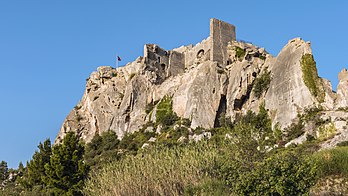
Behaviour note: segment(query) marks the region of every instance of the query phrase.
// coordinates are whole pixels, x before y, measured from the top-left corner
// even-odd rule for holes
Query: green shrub
[[[156,125],[161,124],[164,126],[169,126],[174,124],[178,119],[177,115],[173,112],[172,107],[172,100],[170,96],[165,96],[159,103],[156,110]]]
[[[331,124],[327,124],[319,127],[319,141],[324,141],[333,137],[336,133],[336,128],[333,123],[329,123]]]
[[[262,75],[255,79],[253,87],[253,90],[255,97],[260,98],[262,94],[268,90],[271,80],[271,72],[269,71],[265,71]]]
[[[157,134],[154,132],[145,132],[144,130],[140,130],[133,133],[126,134],[122,139],[120,142],[119,147],[120,149],[129,151],[130,152],[133,154],[137,154],[137,151],[141,148],[143,144],[149,140],[150,138],[155,136]]]
[[[110,130],[105,132],[103,132],[100,137],[100,135],[95,135],[91,141],[92,142],[87,143],[85,149],[85,154],[84,159],[87,164],[92,167],[93,170],[99,168],[102,164],[102,163],[110,161],[116,159],[118,159],[120,155],[118,154],[120,140],[118,138],[115,132]]]
[[[306,54],[302,56],[301,62],[301,66],[303,75],[303,79],[305,84],[306,85],[313,96],[316,97],[319,102],[323,102],[325,98],[325,94],[322,83],[319,77],[318,78],[318,74],[315,61],[312,54]]]
[[[190,196],[195,195],[217,196],[230,195],[228,188],[223,181],[218,179],[212,178],[208,178],[207,179],[203,179],[200,183],[194,186],[193,185],[189,185],[186,189],[185,188],[184,195]]]
[[[238,61],[242,61],[246,53],[247,52],[243,49],[237,46],[235,48],[236,52],[236,56],[234,56],[238,59],[240,60]]]
[[[317,172],[315,164],[308,159],[304,158],[298,154],[287,150],[281,151],[272,154],[262,161],[255,164],[253,169],[246,171],[241,170],[237,168],[235,172],[239,173],[236,179],[232,179],[231,186],[232,191],[237,195],[299,195],[308,194],[310,187],[315,184],[317,178],[316,172]]]
[[[336,145],[340,147],[347,146],[348,146],[348,141],[344,141],[339,143]]]
[[[262,55],[261,55],[258,57],[262,60],[266,60],[266,57]]]
[[[304,129],[304,125],[302,121],[300,119],[300,121],[296,123],[292,123],[290,126],[285,129],[285,135],[286,141],[290,141],[296,138],[297,138],[305,133]]]
[[[318,152],[313,155],[313,159],[315,160],[318,165],[319,171],[320,176],[323,177],[333,175],[341,175],[347,177],[348,177],[348,147],[338,147],[331,149],[327,150],[323,150]]]

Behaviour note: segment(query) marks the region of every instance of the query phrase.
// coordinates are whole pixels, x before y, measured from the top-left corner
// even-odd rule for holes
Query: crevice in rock
[[[253,86],[254,80],[251,84],[247,85],[247,91],[245,95],[242,95],[240,99],[235,99],[234,102],[234,110],[238,110],[237,111],[241,110],[243,106],[250,97],[250,96]]]
[[[217,112],[216,110],[216,114],[214,124],[214,128],[222,126],[221,125],[219,120],[222,115],[226,113],[227,103],[226,95],[221,94],[221,96],[219,106]]]

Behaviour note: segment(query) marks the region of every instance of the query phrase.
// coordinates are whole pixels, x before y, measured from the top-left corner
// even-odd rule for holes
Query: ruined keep
[[[219,66],[225,67],[228,63],[227,63],[229,58],[227,52],[227,48],[229,43],[236,40],[235,26],[214,18],[210,20],[210,36],[206,39],[199,43],[194,46],[192,45],[184,46],[171,50],[165,50],[161,48],[155,44],[146,44],[144,47],[144,56],[143,63],[153,65],[151,66],[156,66],[161,70],[162,70],[165,77],[174,76],[180,73],[184,73],[185,68],[188,68],[193,65],[198,64],[202,62],[210,60],[218,63]]]

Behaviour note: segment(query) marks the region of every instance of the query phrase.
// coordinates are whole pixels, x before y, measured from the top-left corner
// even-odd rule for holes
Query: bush
[[[348,177],[348,147],[337,147],[332,149],[320,151],[316,153],[313,155],[313,159],[315,160],[318,165],[319,171],[320,176],[323,177],[333,175],[342,175],[346,177]]]
[[[348,146],[348,141],[344,141],[339,143],[336,145],[340,147],[347,146]]]
[[[237,46],[235,48],[236,52],[236,56],[234,56],[238,59],[240,60],[238,61],[242,61],[246,53],[247,52],[243,49]]]
[[[102,132],[101,136],[97,134],[93,138],[90,143],[86,144],[86,147],[85,154],[84,158],[87,164],[95,169],[99,167],[102,163],[115,159],[119,158],[118,152],[120,140],[118,140],[118,138],[115,132],[112,131]]]
[[[265,71],[262,75],[255,79],[253,87],[253,90],[255,97],[260,98],[262,94],[268,90],[270,82],[271,82],[271,72],[269,71]]]
[[[290,151],[284,150],[272,154],[261,162],[256,163],[253,169],[249,171],[233,171],[239,173],[236,179],[232,179],[231,186],[232,191],[237,195],[299,195],[308,194],[310,187],[316,183],[316,165],[308,159],[304,158],[298,154]]]
[[[156,110],[156,125],[161,124],[164,126],[169,126],[174,124],[178,119],[177,115],[173,112],[172,107],[172,101],[171,97],[167,96],[165,96],[159,103]]]

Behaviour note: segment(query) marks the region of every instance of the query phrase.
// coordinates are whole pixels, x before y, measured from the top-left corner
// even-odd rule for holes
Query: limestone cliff
[[[233,120],[237,115],[245,113],[249,110],[257,110],[259,105],[264,103],[274,123],[279,123],[283,128],[288,126],[296,120],[298,114],[308,108],[321,106],[327,112],[348,106],[347,77],[347,70],[340,73],[340,81],[336,95],[332,90],[330,82],[318,77],[311,49],[310,43],[297,38],[290,40],[277,56],[273,57],[264,49],[242,41],[236,41],[236,35],[234,26],[216,19],[212,19],[210,25],[210,36],[196,45],[183,46],[172,50],[165,50],[154,44],[147,44],[144,48],[144,56],[139,58],[123,67],[117,69],[105,66],[92,73],[87,80],[86,88],[82,100],[75,107],[66,118],[56,139],[56,143],[61,141],[65,134],[70,131],[77,132],[79,136],[88,142],[95,134],[110,130],[115,131],[119,137],[138,130],[148,121],[155,121],[155,111],[149,112],[149,105],[154,105],[166,95],[171,96],[173,101],[173,110],[180,117],[191,119],[191,128],[201,127],[206,128],[218,127],[218,120],[221,115],[225,115]],[[342,125],[340,132],[347,132],[346,127]]]

